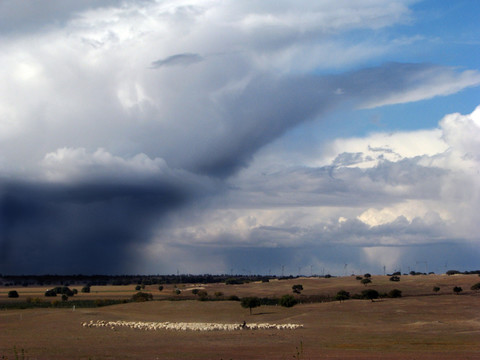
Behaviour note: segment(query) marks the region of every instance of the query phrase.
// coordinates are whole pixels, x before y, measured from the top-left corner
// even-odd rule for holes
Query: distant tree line
[[[175,275],[112,275],[49,275],[0,275],[0,285],[7,286],[21,286],[25,287],[32,286],[42,286],[59,285],[63,286],[80,285],[96,286],[115,285],[129,285],[133,284],[144,285],[150,285],[200,283],[221,283],[229,280],[233,283],[238,283],[240,284],[249,282],[260,281],[266,282],[277,277],[273,276],[255,275],[229,275],[225,274],[221,275],[204,274],[198,275],[187,274]]]

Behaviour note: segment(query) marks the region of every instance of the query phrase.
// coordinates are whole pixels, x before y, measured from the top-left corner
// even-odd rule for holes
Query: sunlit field
[[[135,302],[92,308],[69,307],[61,308],[35,308],[6,310],[4,306],[0,313],[0,357],[34,359],[251,359],[478,359],[480,352],[480,293],[469,289],[480,280],[477,275],[421,275],[415,276],[402,276],[399,282],[391,282],[388,276],[373,276],[371,284],[363,285],[354,276],[334,278],[301,278],[235,285],[215,284],[191,284],[167,285],[160,291],[157,285],[146,286],[142,291],[153,294],[153,301]],[[81,324],[99,320],[108,321],[240,324],[298,324],[304,327],[292,330],[265,329],[261,330],[244,329],[229,331],[148,330],[125,327],[88,327]],[[294,296],[302,302],[290,308],[274,305],[252,308],[252,314],[237,301],[226,300],[235,296],[239,298],[250,296],[277,298],[291,293],[294,284],[301,284],[304,290]],[[105,299],[128,300],[137,292],[134,285],[118,286],[92,286],[89,293],[81,293],[81,287],[70,286],[79,290],[77,294],[68,300],[98,300]],[[35,298],[45,302],[58,301],[44,296],[47,287],[17,287],[19,298],[8,298],[8,292],[15,289],[11,287],[0,287],[0,302],[4,304]],[[361,293],[364,289],[374,289],[383,294],[393,289],[402,290],[402,298],[354,299],[343,301],[331,301],[338,291],[345,290],[351,294]],[[210,301],[200,301],[198,296],[191,292],[196,288],[207,292]],[[319,295],[329,302],[307,302]],[[458,295],[452,291],[455,286],[464,289]]]

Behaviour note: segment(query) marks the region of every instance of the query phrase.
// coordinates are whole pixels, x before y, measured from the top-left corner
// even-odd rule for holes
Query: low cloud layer
[[[382,61],[422,37],[399,37],[388,29],[414,22],[411,1],[374,0],[362,5],[356,1],[284,2],[272,6],[258,3],[160,2],[131,0],[126,2],[92,1],[81,3],[54,1],[45,6],[4,1],[0,6],[5,20],[0,27],[0,208],[0,273],[69,273],[172,272],[178,268],[186,272],[268,271],[278,262],[293,269],[304,263],[340,271],[345,260],[357,257],[364,268],[373,263],[375,248],[455,244],[466,248],[475,241],[476,220],[472,215],[478,201],[478,109],[472,115],[448,114],[434,130],[372,134],[364,137],[336,139],[319,145],[292,165],[273,143],[307,123],[316,123],[340,109],[368,109],[447,96],[480,85],[480,70],[422,63]],[[400,263],[410,249],[389,255]],[[245,257],[257,263],[240,265]]]

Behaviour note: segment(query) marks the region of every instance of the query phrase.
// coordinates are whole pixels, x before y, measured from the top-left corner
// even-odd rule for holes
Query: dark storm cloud
[[[203,61],[205,59],[198,54],[188,53],[184,53],[182,54],[178,54],[167,57],[168,58],[158,60],[151,63],[151,68],[156,69],[163,67],[178,66],[186,66]]]
[[[78,15],[79,12],[94,8],[118,5],[118,1],[114,0],[84,0],[80,1],[70,0],[51,0],[47,1],[25,0],[20,1],[12,0],[2,0],[0,3],[0,34],[6,34],[32,32],[38,31],[51,26],[62,26],[70,20]]]
[[[283,76],[258,76],[252,79],[242,91],[224,95],[219,103],[205,103],[207,109],[215,109],[217,115],[221,120],[220,129],[211,129],[218,135],[206,142],[199,142],[195,148],[195,152],[189,157],[193,162],[183,164],[191,171],[223,177],[231,175],[240,168],[246,166],[253,156],[260,148],[281,136],[287,131],[304,122],[323,115],[339,106],[358,106],[387,99],[395,104],[395,95],[410,91],[420,77],[428,83],[431,75],[441,73],[450,74],[451,69],[422,64],[411,64],[389,63],[381,66],[330,76],[311,75]],[[338,94],[338,88],[344,89],[344,93]]]
[[[31,273],[111,273],[128,272],[136,262],[138,254],[132,251],[134,244],[146,243],[151,238],[153,223],[158,224],[164,214],[181,206],[196,196],[193,190],[167,182],[121,183],[111,182],[56,185],[41,183],[4,184],[0,204],[1,215],[0,266],[2,272]]]

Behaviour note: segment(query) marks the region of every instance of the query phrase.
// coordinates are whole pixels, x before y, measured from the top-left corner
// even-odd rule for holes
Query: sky
[[[480,47],[479,2],[467,0],[448,1],[426,0],[217,1],[209,0],[83,0],[18,1],[0,0],[0,251],[0,274],[201,274],[340,275],[418,271],[442,273],[450,269],[466,271],[480,269]]]

